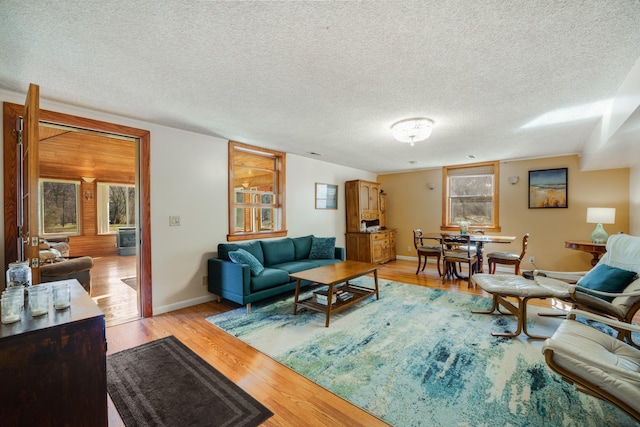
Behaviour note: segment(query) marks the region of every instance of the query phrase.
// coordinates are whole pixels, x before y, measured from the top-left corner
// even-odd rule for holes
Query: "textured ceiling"
[[[195,1],[28,1],[0,0],[0,88],[23,93],[31,82],[40,85],[41,98],[257,145],[379,173],[492,160],[504,160],[580,153],[606,108],[640,55],[640,3],[634,0],[392,1],[315,1],[311,2]],[[389,128],[393,122],[421,115],[436,121],[431,138],[414,146],[393,141]]]

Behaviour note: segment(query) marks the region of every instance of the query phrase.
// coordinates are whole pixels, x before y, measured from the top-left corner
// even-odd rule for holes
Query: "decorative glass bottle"
[[[32,278],[32,273],[27,260],[22,262],[13,262],[9,264],[9,268],[6,272],[6,284],[7,288],[17,286],[21,286],[25,287],[25,289],[31,286]]]

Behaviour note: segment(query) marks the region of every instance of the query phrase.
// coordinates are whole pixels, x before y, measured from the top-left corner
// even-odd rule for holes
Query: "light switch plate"
[[[180,226],[180,216],[169,216],[169,225],[172,226]]]

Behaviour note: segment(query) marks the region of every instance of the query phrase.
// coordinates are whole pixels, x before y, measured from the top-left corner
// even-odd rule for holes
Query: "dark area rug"
[[[138,426],[257,426],[274,414],[241,389],[173,336],[164,338],[107,356],[107,380],[108,392],[125,424],[129,427]]]
[[[132,277],[122,278],[121,281],[123,282],[134,290],[138,291],[137,290],[137,283],[136,279],[138,279],[134,276]]]

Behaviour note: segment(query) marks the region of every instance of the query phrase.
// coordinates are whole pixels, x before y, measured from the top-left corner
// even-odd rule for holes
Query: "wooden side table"
[[[606,243],[593,243],[592,241],[584,240],[573,240],[569,241],[565,241],[565,248],[576,250],[578,250],[589,253],[594,257],[591,261],[591,265],[594,266],[598,263],[600,256],[606,252]]]

